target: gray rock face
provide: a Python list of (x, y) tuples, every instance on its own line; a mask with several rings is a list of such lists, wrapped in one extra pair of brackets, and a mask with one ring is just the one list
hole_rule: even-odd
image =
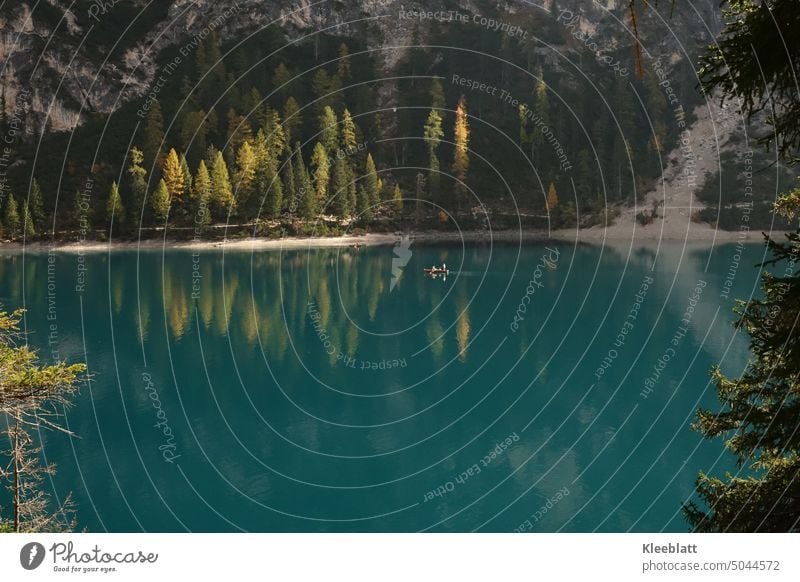
[[(145, 0), (124, 0), (131, 23), (119, 21), (120, 0), (99, 0), (83, 4), (82, 12), (70, 12), (68, 0), (50, 0), (44, 8), (31, 11), (32, 2), (6, 3), (0, 10), (0, 72), (8, 115), (13, 112), (19, 91), (30, 91), (28, 118), (34, 134), (43, 128), (56, 131), (71, 130), (91, 112), (111, 113), (128, 101), (146, 95), (155, 76), (157, 55), (166, 47), (190, 45), (196, 37), (214, 29), (223, 41), (241, 38), (275, 22), (281, 26), (290, 41), (313, 42), (316, 31), (343, 37), (358, 37), (379, 55), (377, 60), (384, 73), (390, 73), (404, 57), (410, 44), (426, 44), (432, 32), (452, 17), (503, 34), (515, 26), (518, 30), (510, 41), (536, 43), (532, 51), (549, 52), (548, 67), (564, 67), (564, 56), (578, 60), (592, 57), (592, 51), (610, 51), (633, 45), (628, 3), (620, 0), (513, 1), (483, 0), (409, 2), (392, 0), (289, 0), (163, 0), (160, 13), (143, 24), (137, 11), (149, 3)], [(681, 1), (673, 17), (668, 16), (669, 6), (641, 7), (637, 22), (645, 57), (660, 56), (672, 65), (696, 59), (697, 52), (708, 43), (720, 22), (714, 3), (699, 5)], [(563, 24), (563, 40), (544, 44), (534, 40), (543, 18)], [(391, 106), (392, 94), (385, 86), (380, 93), (385, 105)], [(123, 33), (110, 39), (103, 35), (112, 25)], [(139, 34), (124, 34), (128, 25)]]

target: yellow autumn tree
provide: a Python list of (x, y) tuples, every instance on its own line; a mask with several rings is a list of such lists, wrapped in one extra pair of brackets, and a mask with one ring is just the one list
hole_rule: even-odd
[(163, 179), (171, 200), (176, 201), (181, 201), (186, 187), (184, 175), (178, 155), (174, 148), (171, 148), (164, 161), (163, 168)]
[(454, 128), (454, 137), (455, 151), (452, 171), (456, 179), (455, 191), (460, 203), (462, 196), (466, 195), (467, 189), (465, 183), (469, 165), (468, 149), (469, 145), (469, 128), (467, 116), (466, 101), (465, 97), (462, 95), (459, 100), (456, 110), (456, 116)]
[(549, 186), (547, 197), (547, 207), (548, 211), (554, 210), (558, 204), (558, 199), (556, 189), (554, 183), (551, 182)]

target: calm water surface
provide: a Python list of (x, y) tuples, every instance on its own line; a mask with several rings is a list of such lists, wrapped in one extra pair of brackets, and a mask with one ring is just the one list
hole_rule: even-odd
[[(714, 363), (735, 375), (748, 356), (746, 338), (733, 332), (733, 300), (756, 293), (762, 246), (749, 246), (737, 263), (735, 246), (687, 248), (678, 243), (643, 249), (582, 246), (412, 245), (405, 251), (391, 247), (280, 251), (169, 251), (0, 256), (0, 301), (5, 309), (25, 305), (30, 339), (45, 359), (87, 360), (92, 377), (65, 420), (80, 439), (44, 433), (44, 454), (60, 468), (50, 487), (57, 497), (74, 492), (80, 525), (91, 531), (514, 531), (685, 531), (680, 505), (691, 494), (696, 472), (736, 470), (718, 442), (706, 442), (688, 428), (696, 407), (717, 405), (707, 372)], [(453, 270), (447, 280), (424, 278), (421, 268), (444, 262)]]

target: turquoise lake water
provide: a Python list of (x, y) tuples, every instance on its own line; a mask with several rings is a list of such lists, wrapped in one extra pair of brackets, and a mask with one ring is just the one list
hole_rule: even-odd
[[(700, 470), (717, 474), (736, 469), (719, 441), (705, 441), (688, 427), (698, 406), (718, 406), (708, 372), (714, 363), (737, 375), (748, 358), (747, 338), (733, 331), (733, 300), (757, 294), (762, 245), (748, 245), (739, 259), (736, 246), (689, 247), (676, 243), (637, 249), (565, 245), (422, 245), (284, 251), (121, 251), (84, 254), (21, 254), (0, 256), (0, 301), (3, 309), (26, 306), (29, 340), (45, 359), (87, 360), (92, 376), (64, 420), (79, 439), (43, 432), (44, 455), (59, 468), (48, 488), (59, 499), (71, 490), (77, 503), (79, 527), (94, 531), (663, 531), (686, 531), (680, 511)], [(425, 278), (422, 268), (445, 262), (452, 271), (446, 280)]]

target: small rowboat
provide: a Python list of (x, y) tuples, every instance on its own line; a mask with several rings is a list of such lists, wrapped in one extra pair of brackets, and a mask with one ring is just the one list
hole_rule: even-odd
[(447, 274), (449, 273), (449, 269), (443, 268), (433, 267), (435, 268), (424, 268), (423, 271), (427, 274)]

